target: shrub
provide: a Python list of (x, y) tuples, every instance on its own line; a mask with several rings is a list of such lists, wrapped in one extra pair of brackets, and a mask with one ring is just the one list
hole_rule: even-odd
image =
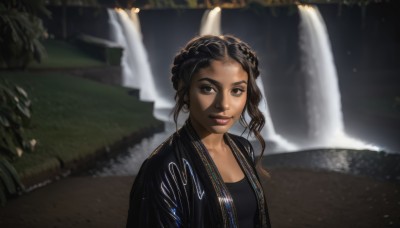
[(43, 26), (39, 15), (50, 15), (49, 11), (45, 8), (45, 4), (44, 0), (7, 0), (5, 1), (0, 1), (0, 68), (24, 68), (33, 60), (40, 62), (42, 58), (46, 53), (44, 48), (40, 42), (46, 35), (46, 31)]
[(7, 197), (8, 196), (17, 194), (19, 190), (23, 190), (24, 188), (16, 171), (9, 161), (15, 160), (22, 156), (24, 151), (33, 151), (36, 141), (33, 139), (28, 141), (24, 136), (24, 130), (30, 123), (32, 107), (31, 106), (31, 102), (25, 90), (17, 85), (12, 85), (4, 80), (0, 82), (0, 133), (1, 137), (0, 144), (0, 202), (3, 206)]

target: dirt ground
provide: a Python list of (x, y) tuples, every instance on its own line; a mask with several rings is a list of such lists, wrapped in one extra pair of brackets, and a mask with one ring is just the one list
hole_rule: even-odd
[[(266, 188), (272, 226), (276, 228), (283, 227), (353, 227), (400, 227), (400, 183), (378, 181), (367, 178), (336, 173), (293, 169), (276, 168), (269, 170), (272, 177), (265, 186)], [(134, 177), (130, 176), (122, 177), (101, 177), (76, 176), (63, 179), (37, 189), (23, 196), (10, 200), (4, 208), (0, 208), (0, 228), (33, 228), (37, 227), (46, 228), (64, 228), (68, 227), (83, 228), (112, 228), (125, 227), (129, 193)]]

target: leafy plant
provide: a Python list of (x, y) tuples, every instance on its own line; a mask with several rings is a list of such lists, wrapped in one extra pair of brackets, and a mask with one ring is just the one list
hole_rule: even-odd
[(9, 196), (18, 194), (21, 190), (24, 190), (24, 186), (21, 182), (18, 174), (14, 167), (9, 163), (9, 161), (0, 155), (0, 206), (4, 206)]
[(23, 134), (25, 127), (29, 126), (31, 115), (31, 102), (25, 90), (17, 85), (12, 85), (3, 79), (0, 84), (0, 133), (1, 137), (0, 144), (0, 202), (3, 206), (7, 197), (7, 196), (16, 194), (18, 190), (24, 188), (21, 182), (20, 182), (18, 174), (8, 160), (14, 160), (22, 156), (24, 151), (33, 151), (36, 142), (33, 138), (31, 141), (26, 140)]
[(24, 139), (23, 132), (25, 127), (29, 126), (31, 115), (31, 102), (25, 90), (17, 85), (11, 85), (7, 81), (3, 80), (2, 84), (0, 84), (0, 131), (1, 135), (0, 148), (0, 153), (7, 156), (8, 158), (13, 159), (17, 157), (21, 157), (24, 150), (32, 150), (35, 141), (28, 141)]
[(45, 50), (39, 40), (46, 37), (46, 32), (39, 17), (40, 14), (49, 16), (50, 15), (49, 11), (45, 8), (45, 4), (44, 0), (5, 0), (0, 2), (0, 67), (11, 68), (25, 68), (31, 60), (35, 60), (39, 63), (45, 54)]

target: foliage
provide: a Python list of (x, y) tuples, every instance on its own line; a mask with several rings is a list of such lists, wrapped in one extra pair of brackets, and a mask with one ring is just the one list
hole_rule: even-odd
[(23, 68), (27, 66), (30, 61), (35, 60), (39, 63), (45, 54), (45, 50), (39, 41), (46, 36), (46, 32), (39, 17), (41, 15), (49, 16), (50, 15), (49, 11), (45, 8), (45, 4), (44, 0), (6, 0), (0, 2), (0, 67), (11, 68)]
[(186, 0), (187, 4), (189, 8), (196, 8), (198, 5), (197, 0)]
[[(356, 5), (362, 6), (367, 5), (374, 2), (380, 2), (383, 0), (184, 0), (186, 1), (178, 0), (143, 0), (141, 4), (147, 6), (151, 8), (175, 8), (184, 7), (183, 2), (186, 2), (186, 7), (192, 8), (203, 7), (210, 8), (218, 6), (226, 8), (232, 8), (251, 7), (252, 5), (273, 6), (295, 5), (302, 4), (333, 4)], [(137, 6), (140, 1), (134, 1)], [(387, 2), (391, 0), (386, 0)]]
[(176, 2), (175, 4), (174, 0), (149, 0), (150, 5), (155, 8), (173, 8), (177, 7)]
[(31, 102), (27, 94), (24, 89), (16, 85), (12, 85), (4, 79), (0, 84), (0, 131), (1, 135), (0, 148), (0, 154), (6, 156), (10, 159), (14, 159), (17, 157), (21, 157), (24, 150), (33, 150), (35, 140), (28, 142), (24, 137), (23, 132), (25, 127), (29, 126), (31, 115)]
[(24, 187), (20, 180), (19, 176), (17, 172), (13, 166), (9, 163), (7, 159), (6, 159), (0, 155), (0, 206), (4, 206), (7, 200), (7, 197), (18, 194), (21, 190), (24, 190)]
[(35, 140), (28, 141), (24, 139), (23, 133), (24, 127), (28, 126), (31, 118), (31, 103), (25, 90), (18, 86), (12, 85), (3, 79), (0, 84), (0, 133), (1, 137), (0, 144), (0, 204), (4, 205), (8, 196), (17, 194), (19, 190), (24, 188), (14, 167), (9, 163), (8, 159), (12, 160), (18, 157), (21, 157), (24, 150), (33, 150)]

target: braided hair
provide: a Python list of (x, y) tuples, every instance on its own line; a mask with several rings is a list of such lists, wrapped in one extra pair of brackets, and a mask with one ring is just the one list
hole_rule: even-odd
[[(172, 111), (176, 125), (178, 118), (180, 112), (187, 102), (187, 97), (189, 97), (190, 84), (192, 76), (196, 74), (199, 70), (210, 66), (211, 61), (218, 60), (222, 60), (229, 58), (239, 62), (248, 75), (248, 86), (247, 91), (248, 95), (245, 107), (240, 117), (239, 122), (255, 136), (262, 146), (261, 158), (265, 149), (265, 142), (260, 132), (265, 123), (265, 118), (258, 108), (259, 102), (263, 98), (255, 80), (259, 76), (258, 59), (255, 53), (248, 44), (231, 35), (217, 36), (207, 35), (196, 37), (189, 41), (185, 47), (181, 49), (174, 59), (173, 65), (171, 71), (172, 75), (171, 79), (173, 87), (176, 91), (175, 98), (176, 103)], [(245, 118), (244, 114), (246, 110), (251, 119), (248, 124)]]

